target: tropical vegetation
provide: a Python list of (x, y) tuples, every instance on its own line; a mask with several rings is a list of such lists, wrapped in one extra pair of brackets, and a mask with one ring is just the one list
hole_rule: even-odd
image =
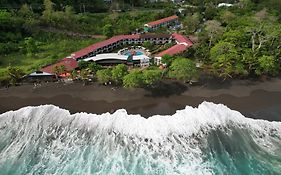
[[(170, 78), (186, 82), (198, 79), (201, 72), (208, 73), (225, 79), (230, 78), (258, 77), (263, 76), (275, 76), (280, 74), (281, 68), (281, 0), (241, 0), (237, 1), (227, 0), (226, 2), (234, 5), (230, 7), (218, 7), (219, 0), (191, 0), (179, 5), (168, 2), (160, 2), (154, 3), (144, 0), (131, 1), (127, 0), (115, 0), (110, 3), (102, 0), (95, 1), (85, 0), (70, 0), (66, 1), (50, 0), (35, 0), (19, 1), (1, 0), (0, 5), (0, 84), (18, 84), (23, 75), (36, 70), (45, 65), (51, 64), (69, 55), (73, 52), (111, 36), (119, 34), (129, 34), (140, 30), (144, 23), (165, 17), (177, 13), (183, 25), (183, 29), (178, 29), (177, 32), (191, 36), (195, 44), (185, 52), (179, 55), (173, 56), (166, 55), (161, 58), (165, 66), (163, 71), (156, 68), (152, 68), (141, 70), (137, 69), (129, 70), (124, 64), (111, 68), (103, 68), (95, 63), (79, 62), (80, 71), (72, 71), (71, 76), (76, 78), (86, 79), (91, 75), (102, 84), (110, 82), (117, 85), (123, 85), (127, 87), (155, 86), (162, 78)], [(144, 46), (157, 53), (160, 49), (145, 41)], [(58, 76), (65, 68), (57, 66), (54, 70)], [(176, 32), (169, 29), (161, 28), (155, 32)], [(195, 68), (196, 63), (202, 63), (202, 69)], [(179, 7), (185, 11), (178, 12)]]

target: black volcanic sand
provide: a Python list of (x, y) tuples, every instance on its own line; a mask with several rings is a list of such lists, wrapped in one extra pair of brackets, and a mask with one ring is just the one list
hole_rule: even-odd
[(153, 89), (138, 89), (130, 90), (121, 88), (107, 87), (96, 84), (85, 86), (79, 83), (68, 84), (58, 83), (48, 83), (35, 88), (33, 85), (24, 85), (0, 90), (0, 114), (10, 110), (15, 110), (27, 106), (35, 106), (47, 104), (52, 104), (68, 110), (72, 113), (80, 112), (95, 113), (99, 114), (107, 112), (114, 112), (115, 110), (123, 108), (127, 110), (129, 114), (140, 114), (145, 117), (156, 115), (169, 115), (174, 114), (177, 110), (184, 109), (186, 105), (196, 107), (204, 101), (226, 104), (229, 108), (239, 111), (248, 117), (260, 119), (265, 119), (271, 121), (281, 121), (281, 78), (277, 78), (265, 81), (239, 80), (225, 82), (213, 80), (211, 81), (205, 81), (205, 83), (200, 85), (192, 86), (171, 81), (163, 83), (158, 87)]

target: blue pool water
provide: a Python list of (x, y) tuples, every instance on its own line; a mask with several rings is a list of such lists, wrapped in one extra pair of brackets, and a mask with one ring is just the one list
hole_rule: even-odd
[[(144, 55), (144, 53), (140, 51), (135, 51), (135, 54), (133, 55), (139, 56), (140, 55)], [(125, 54), (124, 55), (130, 56), (132, 51), (127, 51), (123, 53)]]

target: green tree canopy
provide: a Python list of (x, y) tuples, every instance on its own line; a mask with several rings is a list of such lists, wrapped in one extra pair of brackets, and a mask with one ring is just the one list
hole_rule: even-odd
[(231, 43), (237, 45), (235, 46), (243, 47), (247, 47), (249, 46), (249, 42), (248, 44), (250, 38), (246, 35), (245, 36), (245, 31), (241, 29), (233, 30), (229, 29), (231, 30), (229, 30), (222, 35), (222, 37), (223, 41)]
[(2, 24), (6, 22), (9, 22), (11, 20), (12, 16), (13, 15), (9, 12), (5, 10), (0, 10), (0, 24)]
[(169, 75), (171, 78), (175, 78), (178, 80), (184, 81), (185, 82), (193, 80), (198, 78), (198, 71), (194, 62), (189, 59), (185, 58), (184, 58), (178, 57), (180, 58), (176, 58), (172, 63), (170, 67), (169, 74)]
[(20, 81), (23, 77), (25, 74), (23, 70), (17, 67), (9, 66), (7, 70), (7, 73), (9, 77), (10, 81), (10, 83), (14, 85), (20, 82)]
[(96, 73), (96, 76), (99, 83), (103, 84), (107, 83), (111, 81), (112, 77), (111, 69), (107, 68), (107, 69), (98, 70)]
[(80, 72), (80, 76), (83, 81), (85, 82), (86, 79), (87, 81), (89, 74), (89, 70), (87, 69), (82, 69)]
[(106, 24), (103, 28), (103, 34), (108, 37), (112, 37), (114, 34), (113, 26), (110, 24)]
[(147, 48), (145, 49), (150, 49), (151, 50), (153, 48), (154, 44), (148, 41), (146, 41), (143, 43), (143, 47)]
[(123, 78), (123, 83), (124, 87), (130, 88), (141, 87), (143, 84), (143, 79), (142, 72), (138, 70), (133, 70)]
[(223, 27), (222, 27), (220, 22), (215, 20), (210, 20), (206, 22), (205, 23), (205, 29), (207, 32), (209, 39), (209, 47), (211, 47), (214, 41), (215, 42), (220, 37), (223, 32)]
[(256, 72), (257, 75), (267, 74), (268, 75), (276, 75), (278, 72), (278, 70), (280, 67), (276, 61), (273, 56), (269, 56), (263, 55), (262, 57), (258, 58), (258, 66), (255, 72)]
[(24, 39), (26, 40), (24, 41), (26, 49), (27, 54), (30, 55), (34, 54), (37, 50), (37, 48), (38, 50), (37, 45), (35, 41), (32, 37), (28, 37)]
[(52, 70), (52, 71), (56, 76), (57, 79), (59, 75), (65, 73), (66, 71), (66, 69), (64, 65), (59, 65), (61, 66), (54, 66)]
[(56, 76), (60, 74), (60, 70), (59, 66), (54, 66), (52, 69), (52, 74), (53, 72)]
[(163, 56), (162, 55), (161, 62), (161, 63), (166, 65), (168, 68), (170, 66), (174, 59), (174, 57), (167, 54)]
[(20, 9), (19, 12), (19, 14), (23, 17), (27, 17), (28, 18), (34, 16), (34, 14), (29, 5), (27, 4), (23, 4)]
[(78, 62), (78, 67), (81, 69), (86, 69), (88, 67), (89, 63), (89, 62), (82, 60)]
[(217, 13), (217, 9), (215, 5), (212, 3), (207, 3), (205, 6), (205, 15), (204, 15), (207, 20), (211, 20), (215, 17)]
[(224, 41), (217, 43), (213, 48), (212, 46), (210, 53), (213, 64), (212, 64), (215, 73), (224, 78), (231, 77), (234, 75), (247, 75), (248, 71), (243, 64), (241, 55), (239, 55), (237, 50), (234, 44), (227, 42), (222, 42)]
[(91, 73), (95, 74), (97, 71), (102, 69), (102, 67), (98, 64), (95, 62), (91, 62), (86, 66), (91, 72)]
[(65, 5), (65, 9), (64, 12), (65, 10), (65, 15), (70, 18), (75, 14), (75, 12), (72, 6), (67, 5), (66, 7)]
[(116, 66), (112, 69), (112, 80), (117, 84), (122, 84), (123, 82), (124, 75), (125, 77), (128, 73), (128, 69), (127, 66), (123, 64), (120, 64)]
[(227, 24), (231, 23), (234, 19), (235, 21), (236, 15), (231, 12), (227, 10), (228, 11), (224, 11), (220, 17), (223, 23)]
[(198, 28), (200, 24), (200, 15), (199, 13), (195, 13), (195, 14), (187, 16), (183, 22), (184, 26), (186, 30), (185, 30), (187, 34), (193, 34)]
[(44, 10), (42, 16), (43, 20), (44, 20), (48, 23), (52, 23), (52, 17), (54, 16), (52, 16), (54, 12), (53, 6), (53, 2), (50, 0), (44, 0)]
[(78, 74), (77, 70), (73, 70), (70, 75), (71, 79), (73, 80), (77, 79), (78, 75)]
[(147, 69), (149, 70), (144, 70), (143, 73), (143, 80), (146, 85), (151, 86), (158, 83), (161, 79), (162, 73), (162, 71), (158, 69), (154, 70), (151, 70)]

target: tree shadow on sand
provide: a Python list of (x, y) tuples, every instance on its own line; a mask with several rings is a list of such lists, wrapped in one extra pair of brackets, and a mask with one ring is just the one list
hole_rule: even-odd
[(157, 86), (152, 87), (148, 87), (144, 88), (145, 90), (149, 92), (149, 93), (144, 96), (151, 97), (168, 97), (174, 95), (180, 95), (184, 92), (188, 90), (188, 88), (185, 84), (178, 82), (161, 82), (156, 85)]
[(202, 87), (206, 88), (210, 90), (227, 89), (229, 89), (232, 85), (232, 81), (234, 80), (230, 79), (224, 79), (219, 77), (215, 77), (211, 75), (207, 75), (203, 74), (204, 75), (201, 75), (199, 83), (197, 85), (201, 86)]
[(202, 76), (198, 85), (206, 87), (208, 89), (213, 90), (224, 89), (228, 89), (232, 87), (233, 86), (253, 86), (263, 82), (263, 80), (259, 78), (255, 77), (249, 77), (242, 79), (243, 78), (237, 79), (225, 79), (217, 77), (207, 76)]
[(208, 78), (210, 79), (201, 80), (201, 84), (206, 87), (206, 88), (211, 90), (224, 89), (229, 89), (231, 86), (231, 80), (225, 80), (218, 78)]

